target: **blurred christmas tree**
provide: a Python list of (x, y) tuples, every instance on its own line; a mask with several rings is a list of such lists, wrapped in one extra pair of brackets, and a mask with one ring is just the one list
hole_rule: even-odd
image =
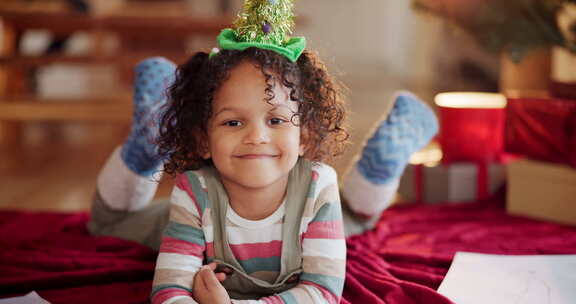
[(566, 47), (572, 52), (576, 51), (572, 43), (567, 42), (557, 24), (556, 16), (565, 4), (576, 3), (576, 0), (413, 0), (413, 6), (417, 9), (443, 18), (473, 36), (476, 41), (487, 50), (494, 52), (508, 51), (513, 61), (519, 62), (528, 51), (542, 47), (557, 46)]

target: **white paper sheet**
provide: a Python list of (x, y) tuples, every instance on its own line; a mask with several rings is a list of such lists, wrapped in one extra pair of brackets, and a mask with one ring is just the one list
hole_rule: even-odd
[(37, 293), (33, 291), (24, 296), (9, 298), (0, 299), (0, 304), (50, 304), (49, 302), (41, 298)]
[(494, 255), (458, 252), (455, 256), (452, 264), (444, 280), (437, 291), (458, 304), (572, 304), (576, 303), (576, 255), (539, 255), (525, 256)]

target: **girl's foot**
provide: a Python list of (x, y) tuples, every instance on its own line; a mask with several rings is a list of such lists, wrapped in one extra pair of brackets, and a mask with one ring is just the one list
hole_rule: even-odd
[(121, 157), (127, 167), (135, 173), (141, 176), (151, 176), (163, 162), (157, 154), (157, 149), (156, 140), (158, 136), (159, 128), (159, 122), (162, 111), (167, 101), (166, 89), (173, 83), (175, 75), (176, 65), (170, 61), (162, 57), (155, 57), (144, 60), (135, 67), (135, 75), (133, 105), (133, 119), (131, 131), (128, 137), (124, 143), (121, 152)]
[(407, 92), (400, 92), (394, 98), (394, 104), (392, 109), (385, 119), (381, 121), (376, 129), (364, 146), (361, 156), (345, 179), (342, 191), (349, 208), (357, 214), (369, 216), (379, 215), (391, 202), (395, 195), (400, 178), (412, 154), (426, 146), (438, 131), (438, 121), (432, 109), (412, 94)]
[(432, 109), (412, 94), (405, 92), (401, 92), (395, 96), (395, 101), (392, 109), (386, 119), (382, 121), (364, 147), (361, 157), (356, 166), (362, 175), (373, 184), (386, 184), (400, 177), (404, 170), (411, 155), (426, 146), (432, 138), (438, 131), (438, 121)]

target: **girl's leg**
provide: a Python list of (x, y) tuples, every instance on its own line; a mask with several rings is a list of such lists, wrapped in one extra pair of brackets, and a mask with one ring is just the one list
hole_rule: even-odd
[(149, 205), (156, 191), (161, 176), (162, 162), (157, 153), (157, 147), (155, 141), (158, 135), (160, 114), (166, 102), (166, 89), (173, 82), (176, 66), (171, 62), (163, 58), (157, 57), (145, 60), (136, 66), (135, 73), (133, 121), (131, 131), (123, 145), (115, 149), (105, 164), (97, 179), (97, 187), (92, 210), (92, 217), (88, 226), (90, 231), (96, 235), (110, 235), (139, 242), (157, 249), (160, 239), (160, 235), (167, 221), (168, 213), (167, 203)]
[(347, 235), (357, 234), (371, 228), (379, 218), (382, 211), (388, 207), (395, 196), (401, 176), (411, 155), (425, 146), (438, 131), (438, 121), (433, 111), (415, 96), (406, 92), (400, 92), (394, 96), (393, 107), (388, 115), (380, 121), (365, 145), (359, 158), (344, 178), (342, 193), (344, 203), (344, 222)]

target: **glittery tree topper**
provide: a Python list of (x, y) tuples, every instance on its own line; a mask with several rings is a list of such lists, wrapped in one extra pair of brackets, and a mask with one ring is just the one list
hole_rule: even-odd
[(281, 46), (288, 42), (288, 38), (292, 31), (294, 25), (293, 0), (245, 0), (244, 6), (237, 19), (234, 23), (236, 36), (239, 41), (248, 42), (270, 43)]
[(218, 35), (217, 39), (219, 48), (214, 48), (210, 54), (210, 57), (216, 56), (221, 49), (228, 50), (243, 50), (253, 47), (270, 50), (282, 55), (295, 63), (306, 48), (306, 41), (305, 37), (290, 37), (294, 25), (293, 4), (292, 0), (245, 0), (243, 8), (234, 24), (234, 29), (226, 28)]

